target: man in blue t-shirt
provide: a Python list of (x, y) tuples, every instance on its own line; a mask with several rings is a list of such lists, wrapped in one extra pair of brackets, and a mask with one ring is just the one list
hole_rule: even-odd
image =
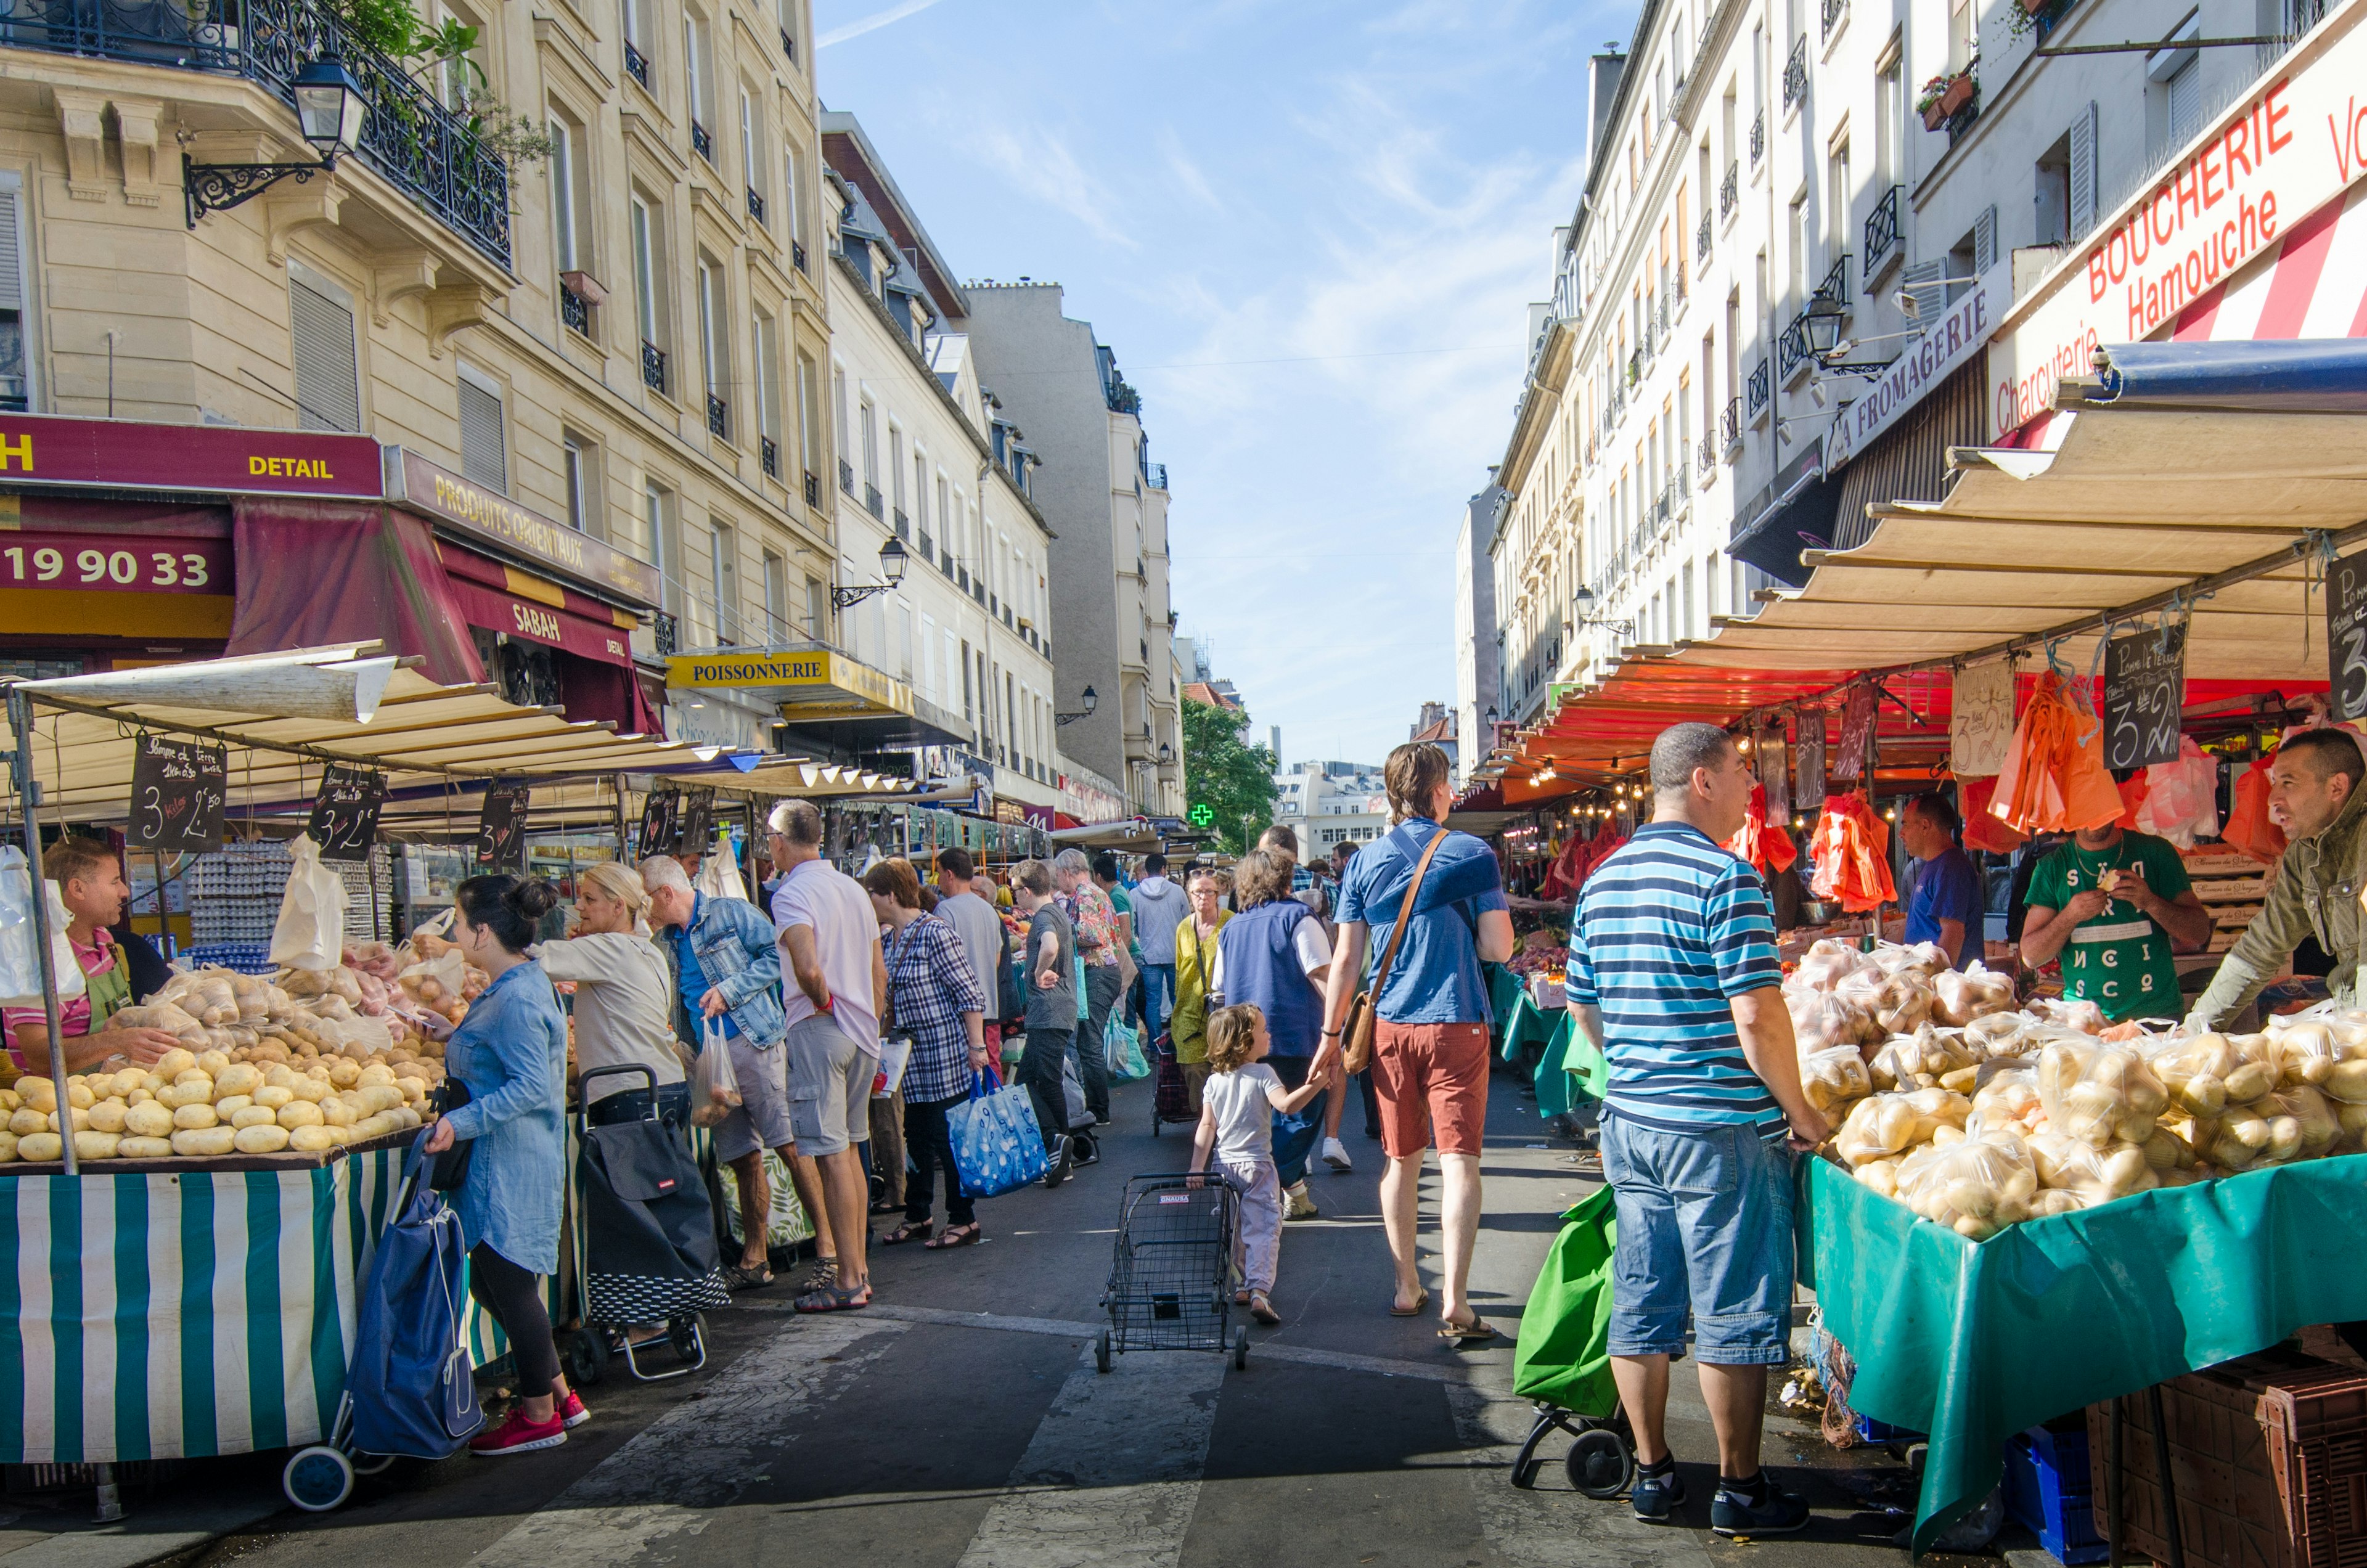
[(1354, 856), (1341, 889), (1335, 953), (1326, 988), (1325, 1032), (1318, 1063), (1338, 1049), (1351, 999), (1387, 946), (1424, 852), (1438, 840), (1376, 1004), (1376, 1024), (1370, 1067), (1387, 1164), (1381, 1188), (1384, 1220), (1398, 1280), (1392, 1312), (1412, 1316), (1426, 1300), (1416, 1269), (1419, 1183), (1427, 1146), (1435, 1141), (1443, 1174), (1441, 1337), (1482, 1342), (1496, 1333), (1467, 1301), (1467, 1276), (1480, 1209), (1479, 1165), (1487, 1102), (1489, 1016), (1480, 962), (1508, 959), (1514, 944), (1512, 921), (1494, 853), (1483, 841), (1441, 828), (1453, 801), (1446, 755), (1435, 745), (1411, 741), (1391, 751), (1384, 779), (1396, 828)]
[(1955, 838), (1962, 825), (1958, 813), (1943, 795), (1934, 791), (1917, 795), (1899, 809), (1898, 834), (1901, 846), (1919, 864), (1908, 905), (1904, 935), (1908, 943), (1932, 942), (1947, 952), (1952, 966), (1961, 969), (1985, 953), (1985, 899), (1982, 874)]
[(1603, 1047), (1611, 1069), (1600, 1132), (1604, 1177), (1614, 1191), (1617, 1234), (1608, 1350), (1639, 1464), (1630, 1507), (1646, 1523), (1680, 1521), (1684, 1491), (1664, 1434), (1670, 1360), (1685, 1349), (1689, 1319), (1702, 1390), (1717, 1439), (1720, 1483), (1710, 1511), (1713, 1530), (1723, 1535), (1790, 1533), (1806, 1526), (1806, 1503), (1772, 1484), (1760, 1464), (1766, 1367), (1788, 1361), (1794, 1272), (1793, 1153), (1814, 1149), (1829, 1129), (1804, 1095), (1764, 886), (1755, 870), (1722, 848), (1743, 826), (1754, 779), (1730, 735), (1711, 725), (1686, 722), (1661, 732), (1649, 753), (1654, 817), (1586, 880), (1572, 923), (1568, 976), (1574, 1026)]

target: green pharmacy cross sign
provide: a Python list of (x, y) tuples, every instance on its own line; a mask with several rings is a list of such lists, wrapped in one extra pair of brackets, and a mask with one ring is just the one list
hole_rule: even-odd
[(1191, 807), (1187, 814), (1190, 821), (1196, 827), (1206, 828), (1212, 823), (1214, 815), (1212, 807), (1206, 803), (1203, 802)]

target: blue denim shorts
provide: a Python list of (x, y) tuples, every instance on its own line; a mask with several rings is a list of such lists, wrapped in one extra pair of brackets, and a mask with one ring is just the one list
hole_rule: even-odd
[(1614, 1188), (1617, 1227), (1614, 1266), (1614, 1308), (1607, 1346), (1612, 1356), (1678, 1355), (1684, 1350), (1689, 1312), (1698, 1360), (1719, 1365), (1780, 1365), (1787, 1362), (1795, 1265), (1793, 1156), (1783, 1142), (1763, 1140), (1752, 1126), (1727, 1126), (1680, 1134), (1644, 1125), (1604, 1108), (1600, 1138), (1605, 1179)]

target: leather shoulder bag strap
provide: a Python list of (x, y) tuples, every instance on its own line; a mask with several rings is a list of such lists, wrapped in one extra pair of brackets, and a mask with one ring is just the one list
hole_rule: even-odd
[(1448, 830), (1442, 828), (1424, 851), (1417, 863), (1388, 942), (1384, 951), (1369, 992), (1376, 1013), (1393, 964), (1394, 958), (1410, 920), (1421, 885), (1433, 858), (1448, 835)]

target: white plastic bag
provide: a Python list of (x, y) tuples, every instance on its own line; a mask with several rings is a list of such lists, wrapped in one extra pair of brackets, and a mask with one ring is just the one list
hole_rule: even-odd
[[(43, 1006), (43, 994), (34, 930), (31, 882), (27, 859), (19, 847), (0, 845), (0, 1005), (28, 1007)], [(53, 969), (60, 1000), (85, 994), (85, 976), (66, 933), (72, 916), (63, 905), (58, 883), (45, 880)]]
[(701, 1047), (691, 1075), (692, 1123), (705, 1128), (719, 1125), (733, 1109), (742, 1105), (742, 1094), (739, 1086), (727, 1036), (719, 1024), (710, 1020), (703, 1026)]
[(718, 832), (716, 840), (703, 858), (694, 886), (697, 892), (709, 898), (749, 901), (747, 891), (740, 874), (731, 838), (728, 830)]
[(2146, 771), (2146, 795), (2137, 809), (2137, 828), (2164, 837), (2182, 850), (2191, 849), (2198, 839), (2215, 838), (2221, 826), (2216, 805), (2217, 764), (2190, 738), (2181, 738), (2177, 760), (2151, 765)]
[(342, 950), (346, 891), (341, 876), (320, 861), (319, 848), (308, 835), (300, 835), (290, 843), (291, 869), (267, 955), (274, 965), (314, 971), (328, 971), (337, 966)]

